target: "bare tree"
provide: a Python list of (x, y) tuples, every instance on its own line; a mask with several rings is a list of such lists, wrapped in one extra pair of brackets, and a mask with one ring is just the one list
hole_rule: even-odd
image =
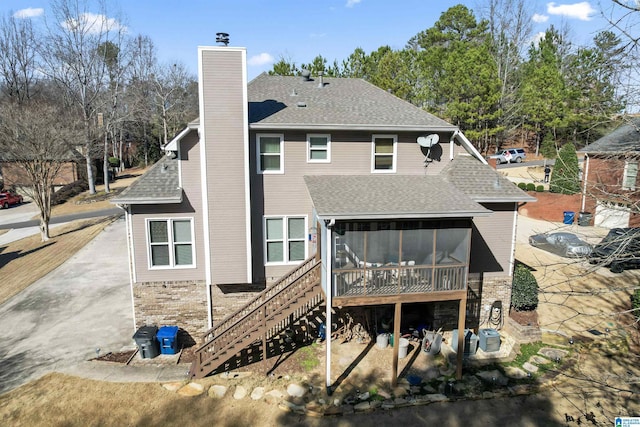
[(162, 132), (160, 140), (162, 145), (166, 145), (169, 141), (169, 135), (172, 135), (182, 128), (186, 122), (197, 114), (197, 103), (190, 102), (189, 91), (197, 93), (194, 89), (196, 80), (188, 71), (184, 65), (180, 63), (174, 63), (172, 64), (167, 64), (157, 67), (156, 71), (152, 77), (154, 100), (155, 106), (157, 110)]
[(81, 135), (79, 123), (69, 120), (59, 120), (63, 116), (67, 116), (61, 108), (49, 103), (32, 101), (27, 103), (6, 102), (0, 106), (0, 149), (3, 153), (3, 160), (16, 163), (23, 170), (29, 185), (24, 189), (38, 207), (40, 216), (40, 229), (42, 241), (46, 241), (50, 238), (49, 231), (49, 224), (51, 212), (51, 197), (55, 181), (63, 165), (73, 159), (72, 142)]
[(124, 30), (119, 22), (108, 17), (105, 5), (102, 1), (97, 5), (100, 13), (96, 14), (91, 12), (88, 0), (53, 0), (52, 7), (54, 21), (49, 27), (46, 48), (41, 51), (47, 65), (46, 71), (53, 80), (64, 89), (68, 97), (80, 112), (84, 128), (83, 149), (87, 170), (87, 177), (90, 193), (95, 194), (93, 159), (97, 150), (96, 119), (101, 107), (103, 84), (108, 72), (104, 49), (100, 51), (99, 46), (113, 39)]
[(3, 81), (2, 90), (8, 98), (21, 102), (31, 98), (34, 94), (37, 79), (35, 74), (37, 55), (37, 38), (31, 21), (27, 19), (19, 19), (11, 16), (0, 20), (0, 76)]

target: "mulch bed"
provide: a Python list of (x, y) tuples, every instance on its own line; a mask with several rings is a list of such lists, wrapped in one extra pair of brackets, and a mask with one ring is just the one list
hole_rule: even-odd
[(519, 324), (525, 326), (538, 326), (538, 318), (537, 311), (533, 310), (534, 311), (523, 311), (511, 310), (510, 314), (509, 316)]
[(136, 352), (136, 350), (129, 350), (131, 351), (118, 352), (114, 353), (110, 352), (103, 355), (90, 360), (101, 361), (105, 361), (109, 362), (122, 363), (126, 364)]

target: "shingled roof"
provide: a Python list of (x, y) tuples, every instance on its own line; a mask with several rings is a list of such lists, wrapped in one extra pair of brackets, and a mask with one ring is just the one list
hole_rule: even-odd
[(536, 199), (523, 191), (501, 174), (489, 166), (483, 164), (475, 158), (469, 155), (463, 154), (459, 154), (441, 171), (441, 175), (450, 183), (473, 200), (477, 202), (513, 202), (536, 201)]
[(149, 169), (144, 175), (134, 182), (118, 196), (111, 199), (111, 203), (118, 204), (160, 204), (181, 203), (183, 191), (179, 186), (178, 165), (178, 160), (163, 156), (160, 160)]
[(640, 117), (636, 117), (628, 120), (612, 132), (579, 150), (579, 152), (586, 153), (595, 153), (620, 154), (632, 152), (640, 152)]
[(369, 175), (361, 176), (328, 175), (324, 176), (305, 176), (304, 179), (318, 217), (341, 219), (416, 218), (468, 217), (489, 215), (491, 212), (472, 200), (454, 186), (439, 176), (393, 175)]
[(336, 129), (383, 131), (455, 131), (457, 127), (361, 79), (345, 78), (323, 78), (323, 85), (318, 78), (307, 81), (301, 77), (271, 76), (263, 73), (251, 81), (248, 85), (249, 117), (250, 127), (256, 129)]

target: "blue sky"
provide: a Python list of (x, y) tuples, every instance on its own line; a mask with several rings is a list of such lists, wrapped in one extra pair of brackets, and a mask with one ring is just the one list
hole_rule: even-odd
[[(126, 18), (123, 23), (130, 34), (142, 34), (150, 36), (156, 45), (159, 59), (164, 62), (182, 62), (195, 74), (197, 70), (197, 46), (215, 45), (216, 32), (230, 33), (230, 46), (247, 47), (249, 79), (253, 78), (261, 72), (270, 70), (274, 61), (283, 56), (299, 65), (310, 61), (320, 53), (331, 62), (335, 59), (342, 61), (359, 46), (368, 53), (385, 44), (399, 50), (415, 34), (432, 26), (442, 13), (453, 5), (464, 4), (475, 11), (480, 10), (484, 2), (479, 0), (465, 1), (435, 0), (398, 0), (394, 2), (378, 0), (228, 0), (224, 1), (214, 0), (123, 0), (119, 2), (107, 0), (110, 18), (117, 17), (119, 13)], [(597, 1), (550, 2), (534, 0), (529, 2), (534, 14), (534, 32), (543, 32), (551, 25), (558, 27), (565, 23), (572, 28), (572, 40), (578, 44), (587, 44), (598, 31), (604, 29), (606, 25), (600, 16)], [(0, 0), (0, 13), (5, 16), (12, 14), (41, 23), (50, 10), (49, 0)]]

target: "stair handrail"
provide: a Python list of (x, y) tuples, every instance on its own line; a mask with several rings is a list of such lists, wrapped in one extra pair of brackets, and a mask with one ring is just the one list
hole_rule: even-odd
[[(192, 365), (190, 372), (195, 375), (195, 371), (199, 369), (210, 360), (216, 358), (211, 353), (209, 358), (203, 358), (209, 348), (219, 339), (225, 336), (228, 332), (241, 325), (242, 320), (250, 317), (257, 311), (261, 309), (265, 310), (268, 303), (280, 295), (292, 285), (303, 279), (312, 272), (319, 269), (320, 265), (314, 258), (310, 258), (271, 287), (262, 292), (243, 307), (231, 315), (226, 317), (225, 321), (229, 320), (236, 315), (242, 314), (235, 321), (227, 325), (223, 330), (219, 330), (221, 325), (208, 331), (205, 342), (196, 350), (196, 359)], [(296, 295), (305, 293), (309, 289), (319, 285), (319, 280), (313, 280), (297, 290)], [(280, 289), (270, 295), (268, 291), (272, 291), (279, 285)], [(253, 306), (255, 302), (260, 300), (260, 304)], [(227, 343), (224, 348), (228, 347), (232, 343)], [(209, 335), (215, 331), (217, 333), (212, 336)], [(290, 282), (285, 286), (281, 285), (287, 282)], [(266, 312), (262, 315), (266, 319)], [(271, 317), (276, 313), (271, 313), (269, 317)]]
[[(196, 354), (200, 354), (204, 352), (219, 339), (225, 336), (226, 333), (237, 327), (244, 326), (239, 322), (231, 324), (228, 328), (224, 330), (204, 343), (196, 350)], [(258, 311), (266, 308), (267, 304), (281, 294), (278, 294), (273, 295), (261, 305), (252, 309), (241, 319), (245, 319), (249, 318)], [(318, 284), (316, 281), (301, 288), (296, 294), (301, 294), (312, 288)], [(271, 313), (268, 317), (266, 313), (262, 315), (264, 320), (268, 320), (273, 317), (276, 313)], [(226, 349), (226, 347), (216, 349), (222, 351)], [(198, 358), (201, 363), (202, 359)], [(310, 273), (313, 269), (309, 271)]]
[(268, 287), (246, 303), (236, 311), (227, 316), (203, 334), (205, 342), (209, 341), (211, 336), (222, 330), (228, 329), (229, 323), (233, 324), (238, 322), (249, 313), (253, 311), (253, 305), (260, 306), (264, 301), (265, 296), (272, 293), (278, 294), (288, 287), (292, 283), (312, 269), (318, 262), (317, 257), (313, 255), (272, 285)]

